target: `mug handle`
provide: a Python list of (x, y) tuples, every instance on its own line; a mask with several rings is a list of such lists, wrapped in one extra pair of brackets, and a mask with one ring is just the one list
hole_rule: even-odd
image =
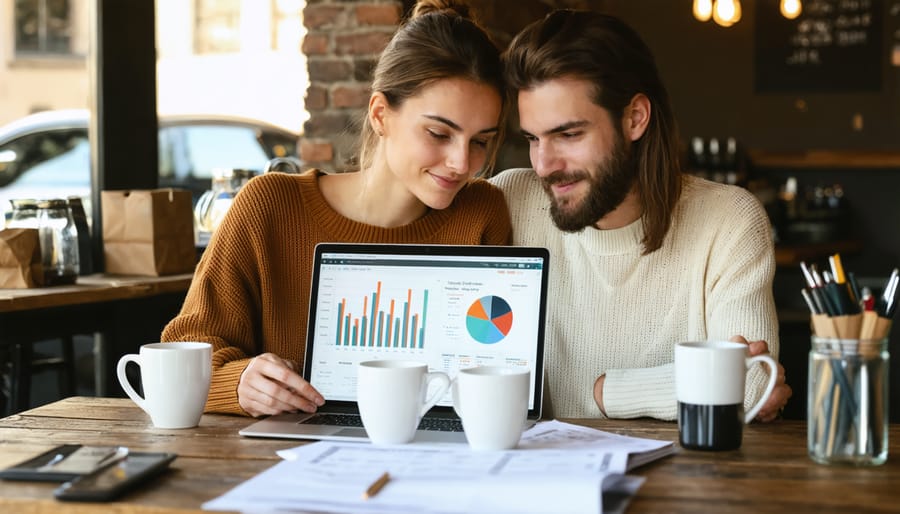
[(141, 363), (139, 354), (125, 354), (119, 360), (117, 366), (117, 375), (121, 386), (128, 396), (133, 401), (143, 410), (149, 414), (147, 410), (145, 399), (138, 395), (128, 380), (126, 373), (126, 366), (128, 362), (134, 362), (140, 367)]
[(434, 406), (437, 402), (446, 392), (450, 385), (450, 380), (448, 375), (442, 372), (426, 372), (423, 387), (427, 390), (431, 382), (436, 380), (440, 382), (439, 387), (434, 392), (431, 397), (428, 398), (421, 409), (418, 416), (420, 419), (430, 409)]
[(764, 361), (770, 368), (769, 378), (766, 389), (763, 395), (753, 408), (745, 415), (744, 423), (747, 424), (754, 419), (763, 405), (768, 399), (774, 389), (777, 378), (777, 362), (769, 355), (757, 355), (746, 359), (746, 368), (749, 370), (753, 363)]
[(460, 403), (460, 399), (458, 387), (458, 374), (452, 381), (451, 379), (450, 387), (452, 399), (452, 404), (454, 411), (459, 418), (463, 418), (462, 407)]

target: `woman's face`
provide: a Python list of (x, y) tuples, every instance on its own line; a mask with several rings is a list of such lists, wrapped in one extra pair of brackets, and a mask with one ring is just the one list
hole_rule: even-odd
[(490, 86), (464, 79), (443, 79), (432, 84), (394, 110), (384, 102), (383, 108), (379, 109), (374, 98), (370, 108), (376, 131), (382, 133), (383, 154), (386, 166), (397, 182), (428, 207), (442, 209), (448, 207), (458, 191), (484, 166), (490, 145), (497, 136), (501, 107), (500, 94)]

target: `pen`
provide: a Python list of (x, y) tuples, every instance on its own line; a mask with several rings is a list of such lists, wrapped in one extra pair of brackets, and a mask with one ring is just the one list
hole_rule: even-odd
[(99, 461), (96, 465), (96, 469), (99, 469), (103, 467), (106, 467), (119, 462), (127, 458), (129, 454), (129, 448), (120, 446), (114, 451)]
[(837, 253), (830, 257), (829, 258), (830, 265), (831, 267), (835, 282), (842, 284), (845, 282), (845, 275), (839, 253)]
[(390, 476), (388, 472), (384, 472), (381, 476), (370, 485), (363, 494), (362, 497), (363, 500), (367, 500), (374, 496), (387, 484), (390, 479)]
[(847, 275), (847, 280), (850, 285), (851, 291), (855, 302), (861, 302), (862, 298), (860, 289), (853, 272), (849, 272)]
[(817, 287), (816, 283), (805, 261), (800, 261), (800, 267), (804, 277), (807, 284), (810, 289)]
[(44, 464), (38, 468), (38, 471), (46, 471), (48, 470), (60, 462), (65, 459), (66, 455), (61, 453), (57, 453), (54, 457)]

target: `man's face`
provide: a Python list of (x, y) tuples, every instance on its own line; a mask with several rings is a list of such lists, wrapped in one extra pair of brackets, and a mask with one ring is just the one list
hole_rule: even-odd
[(551, 217), (560, 230), (575, 232), (594, 225), (622, 204), (634, 184), (636, 172), (633, 160), (623, 138), (619, 120), (611, 119), (608, 112), (591, 101), (593, 89), (586, 81), (572, 79), (560, 79), (543, 83), (536, 87), (519, 93), (518, 105), (522, 131), (529, 142), (531, 162), (551, 200)]

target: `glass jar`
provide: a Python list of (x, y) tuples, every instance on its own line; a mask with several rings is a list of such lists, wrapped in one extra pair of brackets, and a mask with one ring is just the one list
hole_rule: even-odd
[(12, 210), (10, 218), (6, 223), (6, 228), (38, 228), (39, 224), (38, 215), (38, 202), (33, 199), (12, 199), (10, 202), (12, 206)]
[(241, 188), (255, 175), (254, 171), (243, 169), (224, 169), (220, 168), (212, 170), (211, 189), (202, 194), (194, 208), (195, 223), (198, 233), (198, 242), (201, 246), (205, 246), (204, 242), (208, 240), (209, 236), (219, 225), (232, 204), (235, 197)]
[(44, 285), (49, 286), (54, 285), (75, 284), (79, 270), (78, 234), (67, 201), (62, 199), (43, 200), (38, 203), (39, 215), (39, 235), (41, 250)]
[(879, 340), (829, 339), (813, 336), (809, 359), (808, 400), (808, 453), (814, 461), (825, 464), (878, 465), (886, 462), (888, 453), (888, 430), (889, 358), (887, 338)]

